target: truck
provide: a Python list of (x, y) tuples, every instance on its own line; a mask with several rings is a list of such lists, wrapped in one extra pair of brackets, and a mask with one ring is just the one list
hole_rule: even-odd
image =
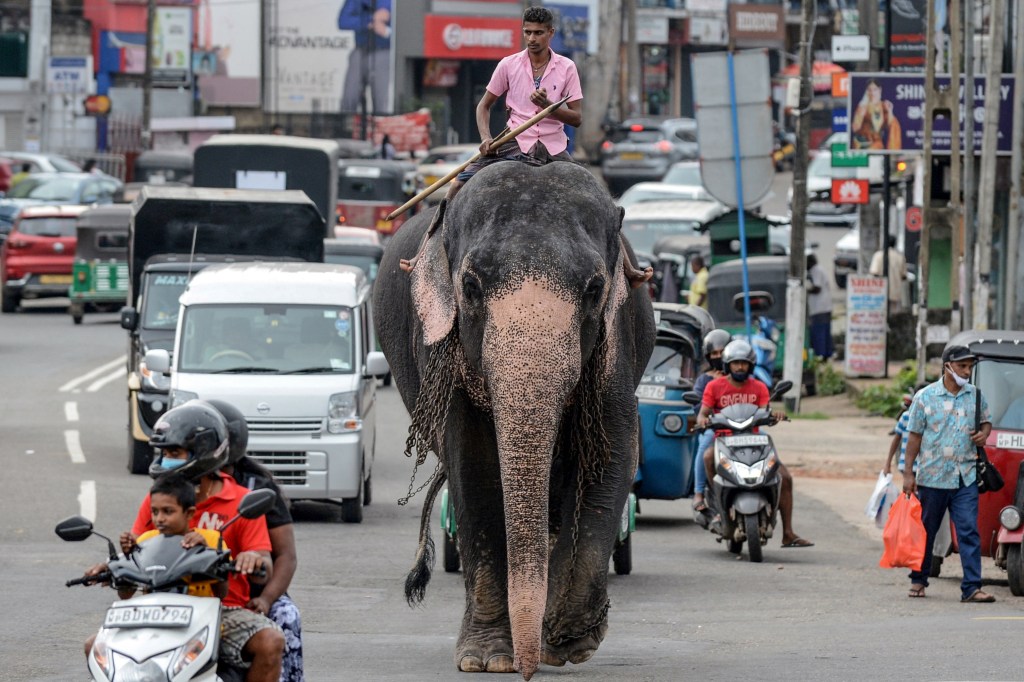
[(147, 352), (158, 348), (172, 350), (179, 308), (178, 299), (193, 275), (213, 263), (284, 259), (323, 262), (324, 221), (316, 205), (301, 191), (272, 192), (157, 186), (145, 186), (133, 203), (129, 232), (129, 278), (128, 305), (121, 309), (120, 324), (128, 332), (127, 369), (127, 462), (129, 471), (136, 474), (147, 473), (153, 451), (148, 443), (154, 425), (170, 404), (170, 380), (161, 373), (151, 371), (144, 359)]

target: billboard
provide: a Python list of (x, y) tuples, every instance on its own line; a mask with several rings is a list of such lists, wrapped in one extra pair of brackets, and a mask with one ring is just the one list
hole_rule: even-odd
[(383, 114), (391, 112), (393, 105), (392, 81), (393, 61), (392, 28), (392, 0), (338, 0), (334, 2), (314, 2), (310, 0), (272, 0), (267, 19), (264, 109), (278, 113), (357, 112), (361, 110), (362, 98), (366, 97), (369, 111)]
[(208, 104), (252, 106), (260, 105), (260, 68), (261, 54), (260, 27), (260, 0), (200, 0), (196, 6), (197, 28), (192, 64), (201, 98)]
[[(848, 110), (849, 114), (850, 150), (866, 150), (876, 153), (920, 152), (924, 151), (925, 97), (925, 75), (872, 73), (850, 73)], [(1013, 116), (1014, 80), (1012, 76), (1002, 76), (1000, 87), (998, 135), (998, 154), (1011, 153), (1011, 137)], [(965, 107), (964, 78), (960, 77), (961, 146), (963, 143), (963, 119), (970, 112), (975, 116), (975, 149), (980, 150), (983, 135), (986, 80), (983, 76), (975, 76), (975, 90), (970, 104)], [(933, 153), (949, 154), (951, 145), (951, 127), (948, 118), (935, 118), (931, 142)], [(949, 87), (949, 77), (936, 75), (936, 88)]]
[(155, 85), (167, 85), (171, 86), (190, 85), (191, 78), (192, 9), (184, 7), (157, 7), (153, 25), (153, 36), (151, 56), (152, 62), (152, 77)]

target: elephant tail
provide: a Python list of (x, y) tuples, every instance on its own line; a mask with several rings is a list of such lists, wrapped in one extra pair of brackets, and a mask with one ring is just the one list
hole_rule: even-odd
[(430, 521), (435, 498), (447, 480), (446, 473), (442, 469), (434, 479), (427, 491), (422, 510), (418, 545), (415, 564), (407, 576), (405, 584), (405, 593), (408, 604), (413, 607), (424, 600), (426, 588), (430, 580), (435, 557), (435, 546), (430, 534)]

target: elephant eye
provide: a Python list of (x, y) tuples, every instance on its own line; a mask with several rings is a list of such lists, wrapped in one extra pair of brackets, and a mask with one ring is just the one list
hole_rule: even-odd
[(599, 276), (592, 279), (584, 293), (585, 298), (588, 302), (595, 303), (599, 301), (603, 293), (605, 285), (605, 279)]
[(472, 303), (479, 303), (482, 299), (482, 290), (477, 280), (473, 276), (467, 275), (463, 278), (462, 289), (463, 295), (466, 301)]

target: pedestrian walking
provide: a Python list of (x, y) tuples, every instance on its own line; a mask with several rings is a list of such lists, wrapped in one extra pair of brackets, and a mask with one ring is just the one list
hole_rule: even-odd
[(808, 254), (807, 258), (808, 298), (807, 296), (811, 347), (817, 357), (826, 360), (832, 356), (834, 352), (831, 329), (832, 305), (832, 299), (828, 277), (818, 263), (815, 254)]
[[(921, 598), (925, 596), (933, 553), (933, 544), (944, 514), (948, 508), (956, 532), (963, 573), (961, 585), (961, 602), (992, 603), (995, 598), (981, 590), (981, 548), (977, 521), (979, 496), (976, 467), (977, 446), (983, 446), (991, 430), (991, 417), (987, 403), (970, 382), (975, 357), (966, 346), (954, 345), (946, 348), (942, 356), (942, 378), (926, 387), (915, 397), (910, 409), (909, 430), (903, 474), (903, 491), (907, 494), (917, 493), (922, 507), (922, 519), (927, 535), (925, 555), (919, 570), (910, 572), (911, 587), (908, 596)], [(980, 406), (980, 416), (975, 415)]]

